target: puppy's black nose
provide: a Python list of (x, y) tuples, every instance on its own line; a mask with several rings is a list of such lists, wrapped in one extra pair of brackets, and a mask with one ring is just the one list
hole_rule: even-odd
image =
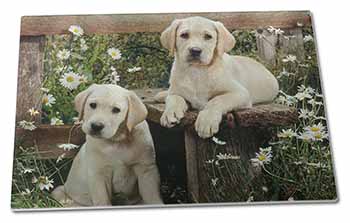
[(95, 123), (91, 123), (91, 129), (96, 132), (97, 132), (101, 131), (104, 127), (104, 125), (102, 123), (98, 122), (93, 122)]
[(196, 47), (193, 47), (189, 49), (191, 56), (195, 57), (199, 57), (202, 51), (200, 48)]

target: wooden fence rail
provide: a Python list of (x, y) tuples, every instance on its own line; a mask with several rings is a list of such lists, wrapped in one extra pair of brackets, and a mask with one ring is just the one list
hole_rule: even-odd
[(220, 21), (229, 29), (250, 29), (265, 28), (272, 26), (284, 29), (294, 28), (298, 27), (298, 23), (302, 24), (305, 26), (311, 26), (310, 12), (306, 11), (299, 11), (291, 12), (282, 11), (278, 12), (248, 12), (190, 13), (144, 14), (130, 14), (108, 15), (79, 15), (57, 16), (26, 16), (22, 17), (21, 28), (21, 36), (35, 36), (61, 34), (68, 34), (68, 27), (73, 24), (82, 26), (87, 34), (108, 34), (119, 33), (142, 32), (162, 32), (174, 19), (181, 18), (185, 18), (191, 16), (203, 16), (215, 20)]

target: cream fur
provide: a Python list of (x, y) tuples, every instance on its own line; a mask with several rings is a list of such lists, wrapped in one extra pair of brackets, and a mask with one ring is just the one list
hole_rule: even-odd
[[(87, 134), (86, 141), (74, 159), (68, 178), (64, 185), (56, 188), (52, 193), (53, 197), (67, 206), (107, 206), (111, 205), (112, 193), (123, 192), (128, 198), (127, 204), (134, 204), (138, 203), (147, 204), (162, 204), (159, 188), (160, 181), (157, 167), (155, 161), (155, 155), (153, 141), (146, 121), (147, 111), (140, 99), (132, 92), (115, 85), (93, 85), (76, 96), (75, 102), (76, 108), (79, 112), (80, 116), (83, 120), (83, 131)], [(97, 121), (103, 123), (105, 127), (99, 135), (92, 134), (91, 123)], [(113, 106), (120, 109), (119, 113), (112, 113)], [(90, 103), (95, 103), (98, 105), (94, 109), (90, 107)]]
[[(254, 60), (247, 57), (237, 56), (231, 56), (226, 53), (234, 47), (235, 39), (221, 23), (212, 21), (202, 17), (192, 17), (184, 19), (177, 20), (161, 34), (161, 41), (164, 47), (168, 49), (175, 57), (169, 82), (170, 86), (166, 100), (166, 107), (161, 119), (161, 125), (168, 127), (172, 127), (178, 123), (184, 117), (184, 113), (188, 108), (187, 102), (194, 108), (200, 110), (195, 124), (195, 128), (199, 136), (203, 138), (207, 138), (212, 136), (219, 131), (219, 125), (224, 114), (232, 110), (249, 107), (253, 104), (272, 101), (277, 94), (279, 89), (278, 83), (275, 77), (261, 64)], [(189, 50), (193, 47), (200, 48), (202, 52), (199, 60), (191, 60)], [(188, 38), (184, 39), (181, 35), (184, 32), (188, 34)], [(212, 38), (206, 38), (209, 33)]]

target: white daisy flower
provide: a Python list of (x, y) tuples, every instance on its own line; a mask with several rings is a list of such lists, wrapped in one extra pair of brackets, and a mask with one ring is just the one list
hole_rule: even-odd
[(80, 26), (76, 25), (71, 25), (68, 30), (74, 35), (76, 36), (80, 36), (79, 37), (83, 35), (84, 33), (84, 31)]
[(39, 114), (40, 114), (40, 112), (34, 108), (32, 108), (28, 110), (28, 113), (30, 113), (30, 116), (35, 116)]
[(54, 117), (52, 119), (51, 117), (50, 124), (53, 125), (64, 125), (63, 121), (61, 119)]
[(39, 89), (45, 93), (48, 93), (49, 91), (49, 89), (47, 88), (42, 87), (42, 88)]
[(303, 39), (304, 43), (305, 42), (313, 41), (313, 37), (310, 35), (306, 35)]
[(297, 135), (292, 129), (290, 129), (284, 130), (283, 128), (282, 132), (278, 133), (277, 136), (281, 138), (291, 138)]
[(27, 187), (25, 190), (26, 191), (21, 191), (20, 195), (21, 194), (23, 196), (31, 195), (32, 190), (31, 192)]
[(328, 135), (327, 133), (323, 131), (318, 131), (320, 132), (314, 132), (313, 135), (313, 139), (317, 141), (323, 141), (324, 138), (325, 140), (328, 136)]
[(38, 185), (40, 189), (41, 190), (45, 190), (45, 188), (48, 192), (50, 189), (51, 188), (53, 188), (53, 184), (51, 184), (55, 182), (54, 181), (47, 178), (49, 177), (46, 176), (40, 176), (39, 178), (33, 177), (32, 182), (33, 183), (39, 184)]
[(109, 48), (107, 51), (107, 52), (114, 60), (118, 60), (121, 59), (122, 54), (121, 53), (119, 49), (113, 48)]
[(216, 160), (212, 159), (210, 160), (204, 161), (209, 164), (215, 163), (213, 162)]
[(143, 68), (139, 67), (131, 67), (133, 68), (129, 68), (127, 71), (130, 73), (134, 73), (139, 71)]
[(59, 80), (62, 86), (63, 86), (69, 89), (69, 90), (73, 90), (77, 88), (80, 84), (81, 83), (80, 80), (81, 76), (73, 72), (67, 72), (69, 73), (65, 73)]
[(307, 132), (300, 133), (298, 137), (297, 138), (302, 140), (306, 142), (310, 142), (313, 138), (312, 134), (309, 133), (311, 132), (305, 131)]
[(69, 51), (65, 49), (62, 50), (61, 50), (57, 53), (57, 57), (61, 60), (67, 60), (70, 56), (70, 51)]
[(301, 101), (307, 98), (308, 99), (312, 98), (312, 96), (308, 93), (304, 91), (305, 92), (299, 92), (295, 95), (295, 99), (296, 98), (300, 101)]
[(221, 154), (223, 153), (218, 153), (220, 154), (216, 155), (217, 159), (220, 160), (237, 160), (241, 158), (238, 156), (234, 156), (231, 154), (227, 153)]
[(212, 139), (212, 141), (219, 145), (226, 145), (226, 142), (218, 139), (218, 138), (213, 136)]
[(42, 100), (42, 104), (46, 106), (50, 107), (57, 102), (56, 101), (56, 100), (52, 94), (48, 94), (46, 93), (44, 94), (43, 95)]
[(325, 128), (321, 122), (320, 121), (317, 125), (315, 124), (311, 126), (307, 126), (303, 129), (305, 130), (313, 133), (323, 131)]
[(268, 192), (268, 188), (266, 186), (262, 186), (262, 190), (265, 192)]
[(81, 38), (80, 41), (80, 45), (81, 51), (85, 52), (88, 48), (87, 44), (86, 43), (85, 39)]
[(252, 164), (255, 166), (262, 166), (271, 162), (273, 155), (272, 157), (272, 152), (271, 147), (268, 147), (264, 148), (259, 148), (259, 153), (256, 153), (256, 157), (251, 159)]
[(27, 173), (31, 173), (35, 170), (34, 169), (30, 168), (24, 168), (22, 172), (25, 174)]
[(29, 121), (23, 120), (18, 123), (19, 127), (24, 129), (27, 130), (32, 131), (36, 129), (37, 128), (34, 124), (34, 121)]
[(63, 159), (64, 157), (65, 159), (66, 153), (63, 153), (57, 158), (56, 163), (57, 163), (61, 162)]
[(311, 99), (307, 101), (307, 103), (313, 106), (318, 105), (323, 105), (323, 102), (319, 101), (316, 101), (315, 99)]
[(287, 63), (288, 62), (292, 62), (292, 63), (296, 62), (297, 58), (295, 55), (290, 55), (292, 54), (288, 55), (283, 59), (282, 58), (282, 62)]
[(216, 186), (219, 179), (217, 178), (213, 178), (215, 179), (211, 179), (211, 184), (214, 186)]
[(57, 146), (65, 151), (69, 151), (77, 148), (80, 146), (74, 144), (68, 143), (66, 144), (61, 144)]
[(284, 33), (284, 31), (279, 28), (274, 28), (273, 26), (269, 26), (267, 29), (269, 32), (275, 35), (283, 35)]
[(300, 109), (299, 112), (299, 118), (306, 119), (311, 118), (309, 117), (314, 117), (315, 115), (316, 114), (312, 111), (307, 110), (309, 109)]
[(88, 82), (88, 78), (84, 75), (80, 75), (79, 78), (79, 82), (82, 83), (87, 83)]

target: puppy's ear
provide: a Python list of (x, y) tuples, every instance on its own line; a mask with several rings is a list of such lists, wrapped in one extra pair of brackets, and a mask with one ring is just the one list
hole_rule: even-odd
[(86, 103), (88, 97), (98, 85), (97, 84), (93, 84), (85, 90), (76, 95), (74, 102), (75, 106), (75, 109), (78, 113), (79, 111), (79, 120), (81, 120), (83, 119), (85, 103)]
[(130, 133), (134, 127), (138, 124), (145, 120), (147, 116), (148, 112), (145, 106), (141, 100), (134, 92), (130, 91), (129, 95), (127, 96), (128, 98), (128, 110), (126, 122), (126, 125), (129, 131)]
[(226, 28), (221, 22), (215, 22), (215, 25), (217, 33), (217, 52), (219, 56), (223, 55), (225, 52), (229, 52), (234, 46), (236, 42), (235, 38), (234, 37)]
[(160, 40), (163, 47), (169, 50), (170, 55), (172, 55), (173, 56), (175, 51), (176, 45), (176, 36), (177, 30), (181, 22), (181, 20), (177, 19), (173, 21), (171, 25), (164, 30), (161, 35)]

